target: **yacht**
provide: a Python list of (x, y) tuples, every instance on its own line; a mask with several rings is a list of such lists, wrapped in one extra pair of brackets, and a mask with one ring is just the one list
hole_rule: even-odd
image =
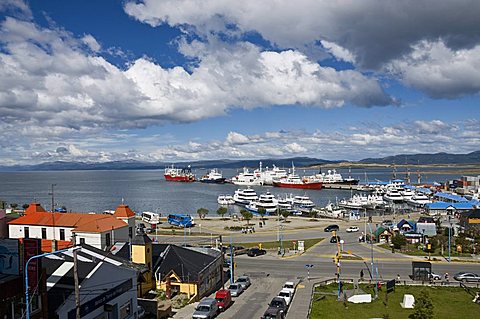
[(432, 202), (429, 198), (429, 197), (424, 194), (416, 192), (415, 193), (407, 202), (409, 204), (416, 207), (422, 207)]
[(219, 195), (217, 199), (217, 202), (218, 204), (223, 206), (227, 205), (231, 205), (235, 204), (235, 200), (234, 200), (232, 195)]
[(404, 201), (408, 201), (409, 200), (413, 197), (414, 193), (410, 188), (405, 188), (399, 191), (402, 196)]
[(221, 172), (220, 172), (215, 168), (213, 169), (211, 169), (209, 173), (201, 177), (200, 182), (205, 183), (216, 183), (218, 184), (225, 183), (225, 178), (223, 177)]
[(314, 207), (315, 207), (315, 205), (310, 199), (308, 196), (302, 196), (298, 195), (293, 198), (293, 206), (296, 207), (310, 209)]
[(258, 213), (259, 208), (264, 208), (267, 214), (274, 213), (277, 209), (278, 205), (278, 201), (275, 197), (275, 196), (268, 192), (265, 194), (261, 194), (258, 198), (257, 200), (253, 200), (245, 207), (249, 210), (255, 213)]
[(254, 190), (250, 188), (245, 188), (247, 189), (237, 189), (234, 194), (233, 197), (235, 204), (242, 205), (244, 206), (249, 204), (252, 201), (254, 201), (258, 199), (258, 197), (255, 191), (256, 190)]
[(254, 173), (250, 172), (246, 166), (241, 173), (240, 173), (236, 176), (232, 177), (231, 182), (234, 184), (238, 185), (255, 186), (263, 185), (263, 181), (257, 177)]
[(339, 202), (339, 206), (342, 207), (353, 209), (358, 209), (366, 207), (368, 204), (368, 197), (364, 195), (356, 194), (354, 194), (350, 199), (346, 200), (344, 199)]
[(388, 188), (384, 196), (383, 195), (384, 200), (388, 202), (399, 203), (403, 201), (403, 198), (397, 188)]

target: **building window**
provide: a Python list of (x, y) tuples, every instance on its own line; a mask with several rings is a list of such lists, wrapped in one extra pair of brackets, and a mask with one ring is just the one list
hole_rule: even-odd
[(24, 227), (24, 238), (29, 238), (29, 227)]
[(106, 238), (105, 236), (106, 240), (106, 245), (107, 247), (111, 245), (111, 240), (110, 233), (106, 233)]
[(42, 235), (42, 239), (47, 239), (47, 229), (45, 228), (41, 228)]
[(64, 229), (60, 229), (60, 240), (65, 240), (65, 230)]

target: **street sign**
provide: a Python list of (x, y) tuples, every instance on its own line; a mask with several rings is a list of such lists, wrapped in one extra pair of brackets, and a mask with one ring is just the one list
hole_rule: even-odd
[(395, 289), (395, 279), (393, 279), (388, 281), (387, 281), (386, 285), (387, 289), (387, 293), (390, 293), (394, 291)]
[(304, 247), (304, 241), (300, 241), (299, 239), (298, 244), (298, 250), (299, 252), (303, 252), (305, 250)]

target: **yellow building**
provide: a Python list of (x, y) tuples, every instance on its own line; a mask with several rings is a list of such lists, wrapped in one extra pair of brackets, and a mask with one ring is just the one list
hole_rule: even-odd
[(132, 262), (145, 265), (149, 271), (145, 271), (140, 274), (138, 280), (138, 296), (142, 296), (149, 291), (155, 288), (155, 281), (153, 276), (152, 259), (153, 254), (152, 243), (151, 239), (145, 234), (137, 234), (132, 241), (131, 256)]
[(157, 288), (165, 291), (168, 297), (172, 297), (180, 293), (186, 294), (190, 300), (198, 300), (216, 290), (221, 286), (223, 267), (222, 255), (217, 251), (206, 249), (203, 250), (194, 248), (186, 247), (186, 248), (174, 245), (158, 244), (154, 244), (155, 258), (155, 277), (157, 281)]

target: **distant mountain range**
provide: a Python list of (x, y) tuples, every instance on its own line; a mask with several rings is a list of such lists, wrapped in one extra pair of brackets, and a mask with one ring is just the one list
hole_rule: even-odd
[[(162, 169), (172, 164), (172, 162), (144, 162), (132, 160), (126, 161), (117, 161), (98, 163), (72, 162), (61, 161), (49, 162), (33, 165), (0, 166), (0, 171), (29, 171), (72, 170), (124, 170), (147, 169)], [(338, 164), (346, 161), (342, 160), (332, 161), (314, 158), (304, 157), (295, 157), (291, 158), (280, 159), (244, 160), (231, 160), (227, 159), (184, 162), (178, 162), (174, 163), (176, 166), (183, 167), (189, 165), (193, 168), (199, 169), (218, 168), (227, 168), (258, 167), (261, 160), (263, 167), (272, 167), (274, 163), (277, 167), (291, 167), (293, 162), (296, 167), (306, 167), (318, 165), (333, 164)], [(420, 164), (480, 164), (480, 150), (466, 154), (452, 154), (446, 153), (424, 154), (406, 154), (391, 156), (380, 158), (368, 158), (352, 163), (359, 164), (380, 164), (389, 165), (394, 163), (398, 165), (405, 164), (411, 165)]]

